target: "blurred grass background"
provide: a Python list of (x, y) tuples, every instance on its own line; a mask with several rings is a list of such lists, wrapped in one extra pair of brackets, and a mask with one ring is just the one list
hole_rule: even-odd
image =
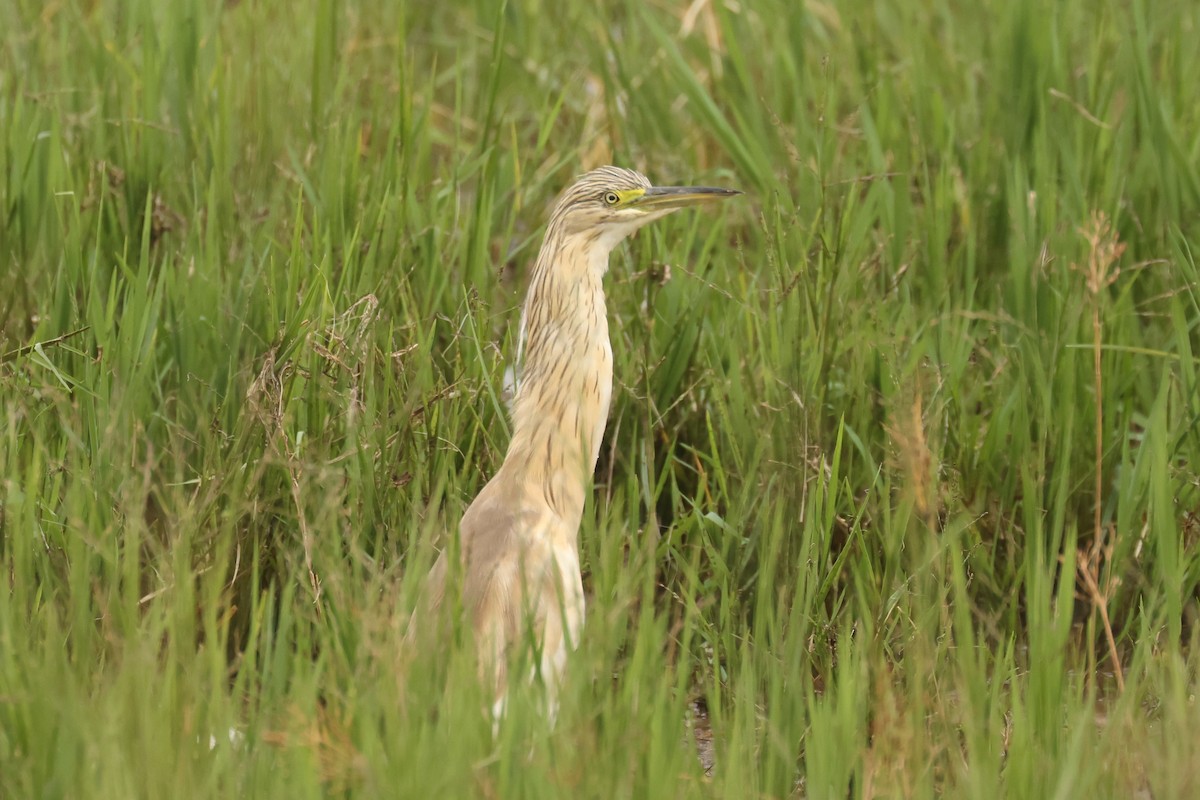
[[(0, 795), (7, 797), (833, 797), (1192, 798), (1200, 794), (1197, 591), (1200, 580), (1200, 102), (1200, 9), (1184, 0), (817, 2), (750, 0), (307, 4), (0, 0)], [(520, 692), (495, 743), (463, 647), (439, 658), (399, 654), (399, 629), (431, 559), (504, 453), (508, 432), (498, 387), (513, 346), (524, 281), (554, 195), (582, 170), (612, 161), (666, 183), (707, 182), (745, 190), (738, 203), (660, 222), (615, 253), (609, 279), (617, 384), (592, 506), (580, 533), (590, 618), (552, 731)]]

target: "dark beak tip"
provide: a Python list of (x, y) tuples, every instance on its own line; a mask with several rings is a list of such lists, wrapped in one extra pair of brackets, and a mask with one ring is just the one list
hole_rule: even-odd
[(661, 187), (650, 187), (645, 192), (646, 196), (654, 197), (681, 194), (712, 195), (717, 196), (731, 196), (743, 194), (742, 190), (721, 187), (701, 186), (663, 186)]

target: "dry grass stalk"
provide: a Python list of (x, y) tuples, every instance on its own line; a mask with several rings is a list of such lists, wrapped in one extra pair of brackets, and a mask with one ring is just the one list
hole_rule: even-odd
[(1115, 578), (1110, 576), (1101, 592), (1100, 584), (1101, 555), (1111, 561), (1112, 546), (1103, 547), (1104, 534), (1102, 518), (1103, 500), (1103, 457), (1102, 332), (1101, 311), (1104, 291), (1116, 281), (1121, 271), (1117, 264), (1125, 249), (1125, 244), (1120, 242), (1107, 215), (1098, 211), (1093, 213), (1090, 223), (1078, 231), (1090, 245), (1087, 266), (1072, 265), (1073, 269), (1082, 273), (1092, 301), (1093, 357), (1093, 375), (1095, 395), (1095, 474), (1093, 516), (1093, 541), (1089, 552), (1079, 551), (1077, 555), (1077, 570), (1092, 602), (1101, 617), (1119, 689), (1124, 690), (1123, 674), (1107, 609), (1108, 594), (1115, 585)]

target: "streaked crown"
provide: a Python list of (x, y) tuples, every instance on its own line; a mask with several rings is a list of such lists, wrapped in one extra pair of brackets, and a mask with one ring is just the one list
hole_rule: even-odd
[(618, 240), (645, 224), (681, 208), (712, 200), (726, 198), (739, 194), (736, 190), (704, 186), (653, 186), (645, 176), (632, 170), (611, 166), (605, 166), (586, 173), (564, 192), (552, 216), (551, 227), (565, 234), (589, 233), (598, 236), (596, 240), (610, 247)]

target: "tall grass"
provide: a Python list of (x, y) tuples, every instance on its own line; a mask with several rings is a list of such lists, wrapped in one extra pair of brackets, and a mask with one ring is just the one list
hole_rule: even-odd
[[(0, 794), (7, 797), (396, 796), (1193, 798), (1200, 790), (1200, 708), (1196, 707), (1200, 515), (1200, 130), (1198, 9), (1179, 0), (850, 3), (378, 3), (0, 3)], [(551, 730), (523, 687), (494, 742), (462, 632), (444, 653), (401, 653), (399, 632), (429, 563), (503, 454), (509, 435), (500, 391), (525, 280), (554, 194), (585, 168), (613, 161), (668, 183), (703, 181), (745, 189), (742, 202), (661, 222), (616, 253), (608, 282), (618, 388), (581, 540), (590, 617)], [(697, 755), (696, 730), (715, 748), (708, 770)], [(1099, 282), (1087, 270), (1115, 252)]]

